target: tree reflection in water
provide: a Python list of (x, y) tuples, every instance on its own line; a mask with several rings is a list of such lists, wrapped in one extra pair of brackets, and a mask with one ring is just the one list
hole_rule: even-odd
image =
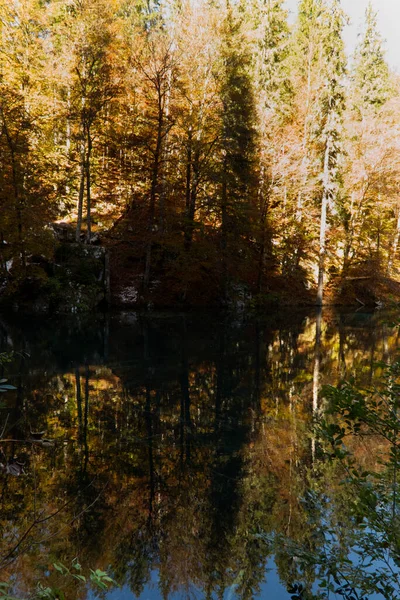
[[(40, 579), (53, 586), (62, 585), (67, 597), (86, 597), (89, 589), (71, 578), (62, 580), (51, 564), (57, 561), (69, 565), (77, 556), (84, 570), (101, 568), (138, 597), (157, 574), (158, 598), (177, 594), (189, 597), (231, 597), (249, 599), (267, 591), (272, 597), (325, 598), (327, 593), (317, 586), (323, 581), (328, 532), (323, 528), (328, 524), (340, 538), (341, 558), (346, 558), (357, 522), (347, 510), (354, 488), (339, 485), (339, 468), (327, 459), (314, 428), (315, 420), (325, 414), (328, 404), (320, 394), (321, 385), (338, 384), (344, 375), (369, 386), (381, 373), (375, 361), (395, 357), (399, 331), (378, 314), (330, 314), (318, 315), (278, 315), (270, 319), (243, 322), (203, 315), (139, 316), (129, 314), (108, 316), (93, 322), (65, 321), (61, 323), (1, 323), (2, 350), (21, 350), (7, 368), (7, 377), (18, 389), (5, 395), (0, 417), (7, 425), (0, 448), (6, 460), (24, 464), (24, 472), (15, 477), (5, 470), (0, 473), (1, 580), (13, 579), (14, 593), (23, 597)], [(353, 437), (350, 447), (363, 470), (379, 469), (376, 456), (386, 449), (381, 437)], [(265, 567), (273, 556), (282, 585), (280, 589)], [(357, 597), (357, 589), (342, 588), (341, 597)], [(53, 446), (32, 438), (32, 432), (42, 432), (42, 439), (55, 441)]]

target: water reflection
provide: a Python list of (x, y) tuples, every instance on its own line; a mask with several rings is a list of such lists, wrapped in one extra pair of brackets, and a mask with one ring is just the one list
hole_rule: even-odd
[[(61, 579), (51, 566), (56, 560), (70, 566), (77, 556), (85, 571), (105, 568), (125, 591), (110, 591), (111, 598), (127, 598), (127, 593), (165, 599), (175, 593), (186, 597), (227, 598), (232, 596), (248, 599), (267, 593), (276, 598), (292, 596), (284, 590), (300, 580), (311, 590), (318, 573), (318, 564), (300, 565), (295, 550), (272, 543), (278, 533), (315, 556), (323, 545), (317, 525), (324, 517), (313, 498), (317, 482), (334, 489), (334, 474), (317, 464), (319, 447), (311, 426), (314, 417), (325, 409), (319, 393), (322, 385), (351, 377), (368, 386), (380, 372), (378, 360), (393, 361), (398, 345), (398, 330), (384, 314), (329, 314), (319, 315), (277, 315), (270, 319), (243, 322), (203, 315), (141, 316), (130, 314), (109, 316), (90, 322), (68, 321), (57, 323), (1, 321), (0, 331), (1, 351), (15, 350), (14, 359), (2, 369), (17, 391), (2, 396), (0, 431), (4, 428), (1, 445), (0, 504), (0, 579), (13, 578), (15, 594), (24, 595), (41, 579), (64, 588), (67, 597), (84, 597), (90, 592), (71, 577)], [(371, 447), (360, 441), (355, 449), (363, 465), (375, 463)], [(281, 583), (279, 592), (276, 576), (265, 568), (273, 556)], [(5, 466), (18, 464), (23, 473), (14, 477)], [(337, 516), (346, 527), (346, 512)]]

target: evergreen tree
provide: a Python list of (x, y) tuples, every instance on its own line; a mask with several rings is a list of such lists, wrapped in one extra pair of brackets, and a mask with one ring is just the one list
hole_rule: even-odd
[(279, 131), (291, 108), (292, 92), (288, 66), (289, 27), (287, 22), (288, 12), (283, 5), (283, 0), (259, 0), (255, 4), (256, 24), (255, 71), (255, 82), (257, 102), (259, 136), (260, 140), (259, 159), (258, 207), (259, 215), (259, 260), (257, 280), (257, 289), (259, 294), (262, 290), (263, 274), (267, 252), (272, 254), (270, 241), (269, 210), (273, 185), (273, 178), (272, 173), (275, 167), (276, 156), (280, 151), (276, 144), (279, 139)]
[(249, 227), (254, 209), (254, 201), (257, 183), (255, 166), (256, 150), (256, 114), (251, 73), (251, 57), (248, 43), (243, 32), (243, 17), (228, 4), (222, 27), (221, 46), (222, 72), (220, 76), (221, 120), (220, 164), (219, 174), (220, 192), (221, 247), (222, 269), (222, 295), (226, 301), (227, 296), (229, 277), (228, 255), (229, 253), (237, 266), (240, 237), (249, 235)]
[(289, 50), (289, 39), (288, 12), (284, 7), (284, 0), (258, 0), (256, 6), (256, 32), (257, 36), (256, 69), (257, 91), (261, 97), (262, 108), (267, 114), (272, 112), (280, 114), (286, 110), (292, 93), (287, 61)]
[(356, 50), (352, 81), (353, 85), (354, 107), (362, 116), (364, 111), (370, 109), (378, 110), (387, 101), (390, 96), (390, 76), (388, 66), (385, 60), (382, 38), (377, 28), (377, 13), (373, 10), (371, 2), (366, 9), (365, 18), (365, 30), (361, 41)]

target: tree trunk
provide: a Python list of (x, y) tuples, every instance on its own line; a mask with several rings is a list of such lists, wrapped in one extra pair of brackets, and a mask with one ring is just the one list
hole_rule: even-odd
[(260, 250), (259, 254), (257, 284), (257, 293), (260, 294), (262, 290), (263, 276), (265, 263), (266, 245), (266, 232), (267, 212), (268, 196), (266, 199), (265, 188), (265, 167), (260, 165), (260, 170), (259, 189), (258, 191), (260, 200), (259, 205), (260, 210), (261, 232)]
[(188, 153), (188, 160), (186, 177), (187, 177), (186, 183), (187, 187), (186, 192), (186, 220), (184, 238), (184, 246), (186, 251), (189, 251), (192, 245), (194, 229), (194, 221), (196, 209), (198, 185), (199, 185), (200, 170), (199, 161), (199, 152), (197, 148), (194, 153), (194, 159), (192, 156), (192, 148)]
[(158, 108), (158, 119), (157, 130), (156, 149), (155, 147), (150, 193), (150, 199), (148, 223), (148, 240), (145, 259), (145, 267), (143, 281), (143, 291), (147, 292), (150, 280), (151, 263), (153, 240), (153, 232), (157, 194), (159, 186), (159, 176), (162, 147), (164, 120), (164, 111), (162, 97), (161, 93), (159, 93)]
[(76, 242), (80, 242), (83, 212), (83, 205), (85, 186), (85, 162), (86, 150), (84, 141), (83, 140), (81, 150), (81, 164), (80, 183), (78, 201), (78, 210), (76, 230)]
[[(313, 419), (315, 421), (318, 415), (319, 405), (320, 372), (321, 356), (321, 343), (322, 321), (322, 310), (319, 308), (316, 320), (315, 341), (314, 361), (313, 380), (313, 403), (312, 407)], [(313, 461), (315, 458), (315, 449), (316, 441), (314, 435), (311, 442), (312, 444), (312, 453)]]
[(188, 132), (188, 136), (186, 158), (186, 170), (185, 193), (185, 200), (186, 212), (185, 210), (186, 222), (184, 228), (184, 244), (185, 250), (189, 250), (191, 245), (191, 237), (192, 239), (191, 231), (192, 227), (191, 226), (190, 216), (191, 210), (191, 198), (192, 176), (192, 128), (190, 127)]
[(87, 204), (87, 219), (86, 217), (87, 224), (87, 228), (86, 239), (87, 243), (90, 243), (91, 237), (91, 173), (90, 169), (91, 163), (92, 139), (91, 140), (90, 129), (88, 125), (87, 136), (87, 151), (85, 167), (86, 190)]
[(222, 298), (225, 303), (227, 301), (228, 289), (228, 275), (227, 254), (228, 218), (227, 180), (227, 169), (226, 158), (224, 158), (221, 203), (221, 247), (222, 269)]
[(326, 146), (324, 162), (323, 183), (323, 190), (320, 221), (320, 235), (319, 254), (318, 277), (317, 306), (322, 306), (323, 302), (324, 282), (325, 266), (326, 244), (327, 218), (328, 199), (329, 191), (329, 181), (330, 177), (329, 170), (330, 148), (330, 141), (328, 138)]
[(23, 238), (22, 208), (23, 204), (23, 193), (22, 198), (19, 190), (18, 171), (16, 155), (16, 148), (4, 118), (3, 120), (3, 128), (6, 136), (7, 142), (11, 157), (12, 175), (12, 180), (14, 203), (16, 214), (18, 241), (19, 250), (21, 258), (21, 264), (25, 272), (26, 269), (26, 257), (25, 246)]

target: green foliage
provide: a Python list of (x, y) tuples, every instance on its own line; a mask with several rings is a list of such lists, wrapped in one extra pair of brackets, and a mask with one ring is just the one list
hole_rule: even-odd
[(385, 55), (383, 47), (383, 41), (377, 27), (377, 14), (373, 9), (370, 2), (365, 13), (365, 31), (360, 43), (356, 50), (354, 67), (352, 76), (354, 100), (354, 107), (362, 118), (364, 111), (370, 109), (377, 110), (384, 105), (391, 95), (391, 88), (389, 71), (388, 66), (385, 60)]
[(14, 352), (4, 352), (0, 353), (0, 365), (3, 365), (11, 362), (13, 358), (14, 354)]
[(261, 96), (262, 111), (270, 115), (272, 111), (284, 115), (288, 110), (288, 106), (294, 94), (290, 77), (288, 61), (290, 32), (287, 19), (288, 12), (283, 5), (283, 0), (270, 0), (256, 2), (256, 15), (260, 32), (258, 36), (258, 44), (255, 58), (256, 76), (258, 87), (258, 92)]
[[(340, 576), (340, 570), (345, 566), (347, 579), (367, 597), (370, 593), (381, 593), (385, 599), (397, 598), (399, 581), (395, 565), (400, 564), (400, 513), (398, 505), (399, 436), (400, 430), (399, 414), (400, 390), (400, 361), (390, 365), (379, 365), (384, 371), (380, 384), (372, 388), (360, 389), (350, 382), (345, 383), (339, 387), (327, 387), (324, 394), (328, 403), (326, 416), (318, 426), (325, 458), (343, 474), (342, 485), (346, 492), (347, 511), (357, 533), (350, 550), (357, 556), (358, 564), (349, 560), (349, 554), (336, 567), (336, 576)], [(372, 437), (383, 444), (381, 455), (376, 457), (379, 468), (363, 468), (349, 448), (349, 441), (359, 438), (367, 440)]]
[[(91, 570), (89, 576), (82, 575), (82, 567), (77, 559), (74, 559), (70, 568), (59, 562), (53, 564), (55, 571), (59, 573), (67, 582), (68, 578), (72, 578), (82, 584), (87, 584), (89, 581), (96, 588), (102, 591), (107, 591), (111, 583), (117, 586), (116, 582), (103, 571), (99, 569)], [(67, 600), (64, 592), (59, 588), (46, 586), (40, 581), (29, 596), (30, 600)], [(22, 599), (9, 594), (9, 590), (13, 588), (11, 583), (0, 583), (0, 600), (20, 600)]]

